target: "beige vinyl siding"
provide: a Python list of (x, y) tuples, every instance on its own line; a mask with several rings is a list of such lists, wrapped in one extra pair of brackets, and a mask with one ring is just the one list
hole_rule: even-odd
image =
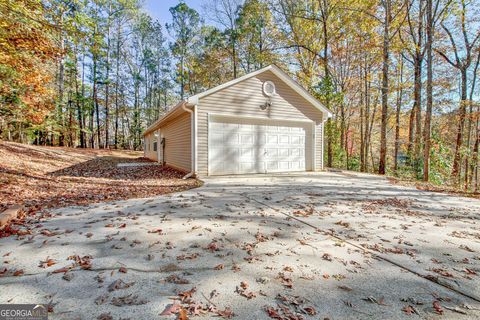
[[(170, 121), (159, 129), (161, 136), (165, 138), (165, 149), (164, 160), (166, 164), (178, 169), (183, 170), (187, 172), (191, 172), (191, 117), (190, 113), (185, 113)], [(161, 146), (159, 143), (159, 149)]]
[(148, 134), (143, 138), (145, 138), (144, 143), (145, 143), (144, 147), (144, 151), (145, 157), (155, 161), (157, 161), (157, 152), (155, 152), (153, 148), (153, 144), (156, 140), (155, 141), (156, 137), (154, 136), (154, 132)]
[[(320, 124), (323, 118), (323, 113), (291, 88), (269, 70), (254, 77), (250, 78), (200, 99), (198, 106), (197, 125), (197, 158), (197, 170), (199, 175), (208, 175), (208, 114), (221, 114), (233, 116), (254, 117), (281, 120), (310, 120)], [(268, 80), (273, 81), (276, 87), (277, 95), (272, 98), (272, 107), (267, 110), (261, 110), (259, 106), (266, 102), (267, 97), (263, 95), (262, 84)], [(317, 133), (317, 140), (316, 149), (318, 153), (318, 140), (323, 138)], [(318, 156), (316, 162), (318, 165)]]

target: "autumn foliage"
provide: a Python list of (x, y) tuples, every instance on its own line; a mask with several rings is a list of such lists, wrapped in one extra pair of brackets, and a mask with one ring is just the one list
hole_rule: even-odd
[(38, 124), (43, 122), (48, 113), (54, 108), (54, 100), (55, 92), (53, 85), (55, 74), (54, 64), (60, 53), (52, 37), (53, 31), (56, 27), (50, 25), (43, 16), (43, 9), (41, 1), (33, 0), (1, 0), (0, 5), (0, 114), (3, 121), (14, 126), (24, 123)]

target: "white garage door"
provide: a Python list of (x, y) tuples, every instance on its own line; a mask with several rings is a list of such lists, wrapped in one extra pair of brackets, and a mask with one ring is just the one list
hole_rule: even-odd
[(211, 117), (209, 123), (209, 140), (208, 144), (209, 154), (209, 175), (240, 174), (253, 173), (286, 172), (311, 170), (311, 153), (311, 140), (306, 138), (311, 136), (311, 124), (286, 121), (256, 120), (258, 119), (241, 120), (222, 117)]

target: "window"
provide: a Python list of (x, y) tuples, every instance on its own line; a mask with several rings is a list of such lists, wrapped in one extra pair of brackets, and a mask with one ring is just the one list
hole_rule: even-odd
[(156, 153), (157, 149), (157, 143), (156, 140), (153, 144), (153, 151), (155, 151)]

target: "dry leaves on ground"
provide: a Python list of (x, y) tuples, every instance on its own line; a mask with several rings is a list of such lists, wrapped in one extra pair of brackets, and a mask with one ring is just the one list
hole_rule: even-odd
[[(0, 142), (0, 212), (12, 205), (17, 204), (24, 206), (24, 211), (28, 214), (33, 214), (44, 209), (62, 207), (72, 205), (84, 205), (98, 202), (147, 197), (181, 191), (199, 186), (200, 182), (194, 179), (182, 179), (184, 173), (165, 167), (155, 165), (118, 168), (117, 163), (152, 162), (148, 159), (141, 157), (143, 153), (134, 151), (77, 149), (62, 147), (52, 147), (34, 146), (15, 143)], [(16, 234), (16, 229), (10, 230), (6, 229), (1, 232), (0, 237)]]

